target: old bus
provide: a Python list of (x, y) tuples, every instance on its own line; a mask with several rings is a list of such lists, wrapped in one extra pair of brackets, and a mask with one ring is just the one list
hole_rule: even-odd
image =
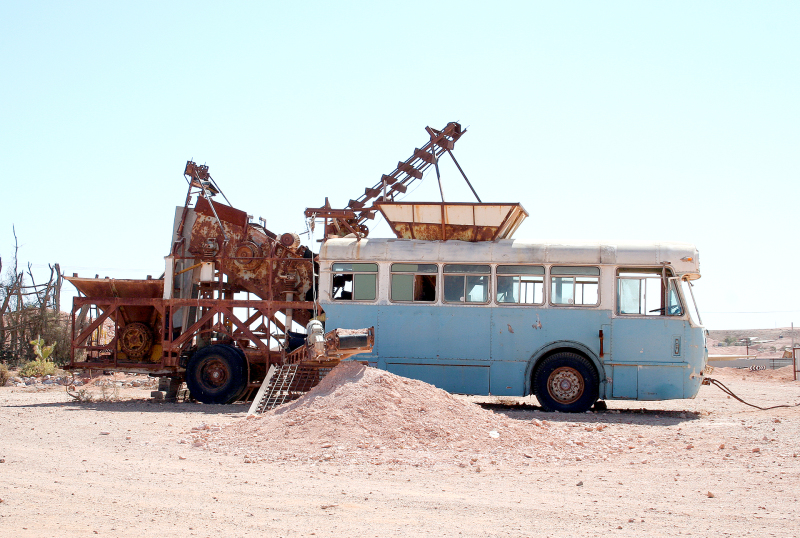
[(374, 352), (358, 356), (375, 366), (403, 376), (418, 379), (454, 393), (506, 396), (535, 395), (543, 409), (567, 412), (583, 412), (600, 400), (654, 400), (692, 398), (697, 394), (707, 359), (705, 336), (691, 290), (691, 281), (700, 277), (698, 253), (694, 245), (679, 243), (611, 243), (595, 244), (537, 243), (514, 239), (476, 242), (345, 237), (325, 239), (320, 250), (319, 301), (326, 314), (326, 329), (376, 327)]

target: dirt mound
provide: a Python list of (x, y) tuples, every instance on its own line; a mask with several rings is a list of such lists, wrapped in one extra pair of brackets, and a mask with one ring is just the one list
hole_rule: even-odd
[[(397, 376), (388, 372), (366, 367), (357, 363), (343, 364), (334, 370), (311, 392), (293, 403), (274, 410), (274, 415), (286, 418), (288, 423), (324, 427), (317, 434), (336, 436), (342, 425), (348, 430), (368, 434), (378, 433), (382, 445), (394, 448), (414, 448), (418, 445), (445, 442), (456, 442), (464, 438), (477, 438), (480, 431), (488, 439), (490, 432), (508, 426), (508, 420), (468, 402), (461, 401), (450, 394), (429, 384)], [(460, 424), (469, 424), (469, 428), (459, 427)]]
[(448, 461), (462, 465), (475, 465), (479, 456), (497, 459), (557, 460), (567, 457), (574, 459), (598, 454), (599, 442), (602, 446), (601, 426), (575, 431), (537, 419), (520, 421), (491, 412), (428, 384), (351, 362), (340, 364), (314, 389), (296, 401), (273, 410), (259, 417), (249, 417), (218, 431), (199, 429), (192, 433), (195, 446), (244, 455), (247, 461), (265, 461), (281, 459), (320, 460), (345, 459), (349, 462), (390, 463), (431, 463)]

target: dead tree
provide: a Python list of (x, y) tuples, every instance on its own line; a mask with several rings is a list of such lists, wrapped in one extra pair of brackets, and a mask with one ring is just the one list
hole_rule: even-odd
[[(21, 361), (32, 357), (31, 340), (40, 336), (50, 343), (55, 342), (64, 359), (68, 353), (68, 341), (66, 318), (60, 314), (60, 292), (63, 279), (59, 264), (48, 265), (51, 273), (47, 282), (40, 284), (36, 283), (30, 262), (27, 271), (30, 281), (28, 285), (24, 272), (20, 271), (18, 265), (18, 243), (15, 230), (12, 226), (15, 243), (13, 265), (7, 276), (0, 284), (0, 360), (15, 365)], [(2, 273), (2, 259), (0, 259), (0, 276)]]

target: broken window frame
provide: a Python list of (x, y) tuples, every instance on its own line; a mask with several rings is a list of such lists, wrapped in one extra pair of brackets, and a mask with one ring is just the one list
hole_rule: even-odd
[[(438, 280), (438, 265), (434, 264), (408, 263), (392, 263), (390, 269), (390, 301), (401, 303), (415, 303), (432, 304), (437, 302)], [(410, 287), (411, 291), (410, 298), (406, 298), (406, 290)]]
[[(365, 262), (336, 262), (331, 265), (331, 300), (345, 302), (373, 302), (377, 299), (378, 264)], [(351, 297), (343, 297), (344, 293), (349, 293)], [(337, 278), (341, 285), (337, 287)], [(347, 289), (347, 284), (350, 284), (350, 290)]]

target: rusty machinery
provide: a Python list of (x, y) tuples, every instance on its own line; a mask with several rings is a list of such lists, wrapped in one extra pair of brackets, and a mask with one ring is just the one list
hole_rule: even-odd
[(71, 368), (90, 368), (145, 373), (185, 380), (194, 398), (207, 403), (225, 403), (244, 397), (260, 385), (270, 364), (280, 365), (295, 361), (330, 365), (350, 355), (371, 349), (373, 332), (365, 328), (362, 338), (343, 346), (335, 335), (329, 335), (324, 346), (314, 346), (290, 330), (295, 322), (305, 327), (315, 317), (313, 252), (301, 244), (298, 235), (289, 232), (277, 236), (260, 223), (253, 223), (245, 212), (212, 199), (222, 192), (205, 167), (188, 161), (184, 173), (189, 187), (184, 205), (176, 209), (172, 241), (162, 279), (133, 280), (68, 277), (80, 292), (73, 302)]

